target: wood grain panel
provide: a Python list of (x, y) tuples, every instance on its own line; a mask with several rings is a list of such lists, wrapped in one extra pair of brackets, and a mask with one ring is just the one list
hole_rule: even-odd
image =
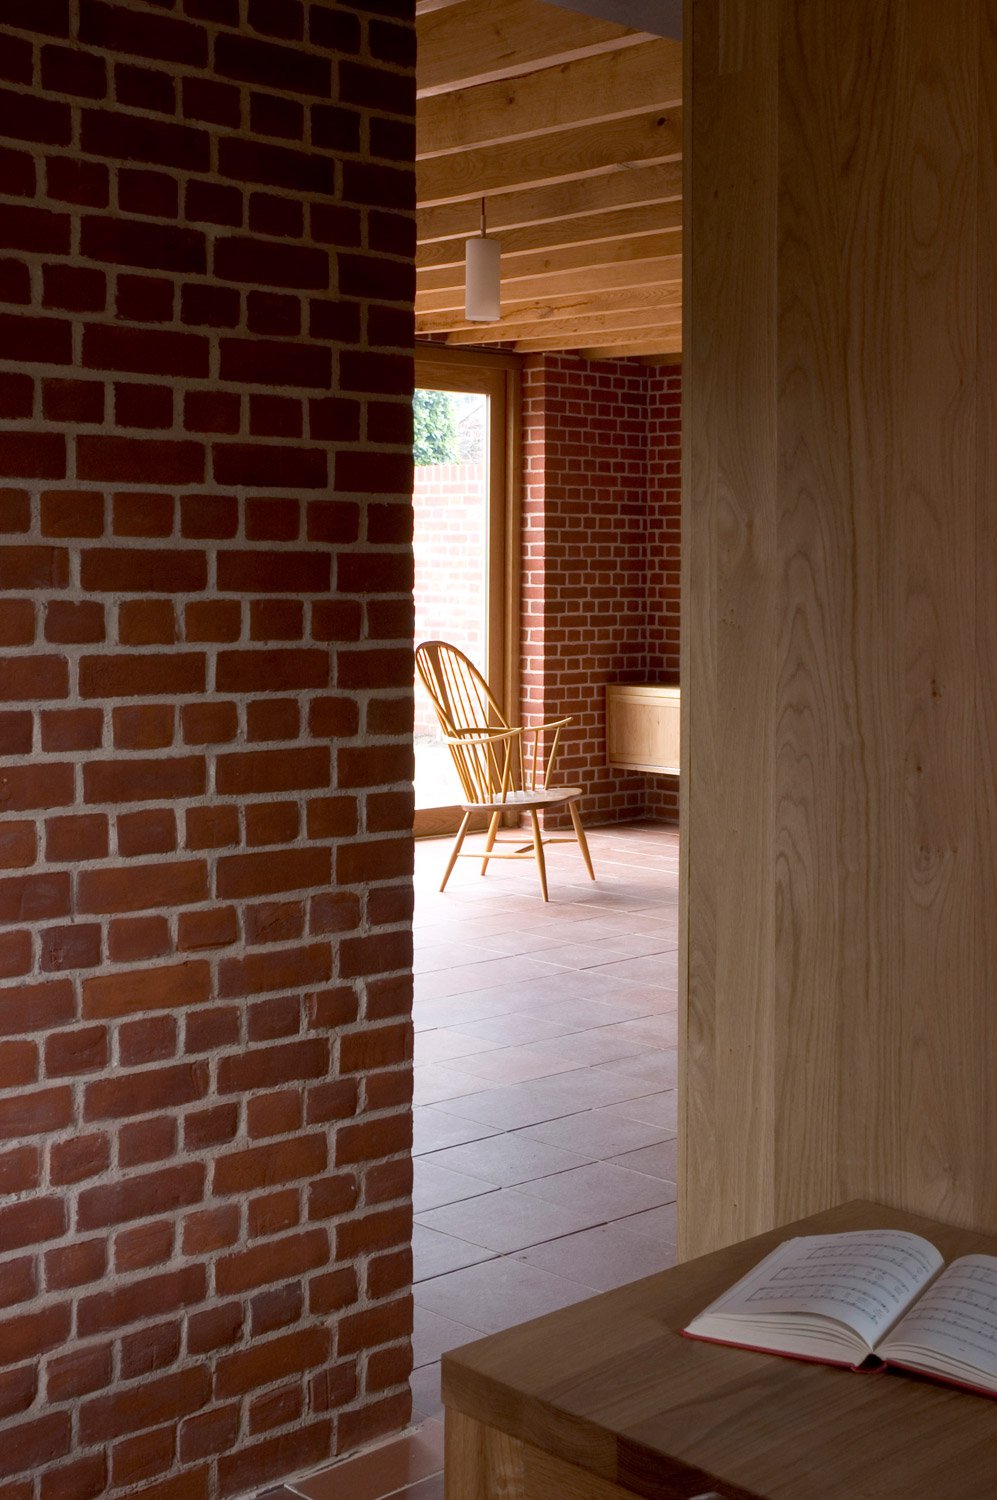
[(997, 699), (991, 666), (997, 647), (994, 409), (995, 120), (997, 0), (885, 0), (869, 8), (763, 0), (744, 11), (745, 0), (705, 0), (693, 8), (686, 379), (686, 755), (687, 928), (683, 963), (688, 1074), (683, 1091), (682, 1246), (689, 1254), (858, 1193), (983, 1230), (997, 1230), (991, 1166), (997, 1143), (991, 1076), (997, 1045), (997, 859)]
[(759, 6), (755, 58), (740, 74), (722, 78), (715, 62), (721, 0), (708, 0), (693, 9), (691, 102), (693, 109), (687, 193), (686, 295), (696, 314), (686, 335), (685, 366), (690, 372), (686, 433), (684, 550), (688, 545), (688, 658), (682, 681), (688, 687), (689, 801), (686, 824), (688, 910), (686, 1064), (682, 1099), (685, 1199), (680, 1218), (681, 1245), (688, 1254), (756, 1232), (774, 1222), (773, 1122), (776, 1108), (774, 926), (774, 762), (776, 663), (770, 644), (775, 632), (776, 513), (775, 334), (775, 263), (777, 185), (776, 22), (771, 3)]

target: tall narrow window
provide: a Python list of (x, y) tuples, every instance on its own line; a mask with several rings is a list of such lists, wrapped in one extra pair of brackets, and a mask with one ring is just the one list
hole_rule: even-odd
[[(414, 511), (415, 515), (415, 640), (443, 639), (459, 647), (486, 676), (508, 716), (516, 717), (518, 697), (516, 633), (518, 609), (518, 566), (515, 444), (518, 438), (518, 362), (507, 356), (471, 356), (449, 351), (420, 352), (416, 358)], [(434, 712), (420, 682), (415, 684), (416, 835), (446, 833), (459, 822), (460, 788)]]

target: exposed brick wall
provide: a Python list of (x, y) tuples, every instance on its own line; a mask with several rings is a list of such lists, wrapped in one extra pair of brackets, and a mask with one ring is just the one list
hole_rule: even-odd
[[(415, 468), (415, 640), (443, 639), (453, 643), (484, 670), (486, 617), (485, 564), (488, 537), (486, 471), (483, 463), (420, 465)], [(430, 701), (420, 683), (415, 697), (415, 736), (438, 736), (438, 722)]]
[(571, 354), (530, 357), (524, 367), (523, 712), (533, 719), (575, 715), (558, 758), (558, 779), (585, 786), (584, 815), (593, 823), (649, 815), (672, 819), (678, 814), (675, 779), (614, 770), (606, 765), (604, 689), (607, 682), (678, 679), (678, 490), (680, 374), (629, 361), (591, 364)]
[(406, 0), (4, 0), (0, 46), (0, 357), (0, 748), (0, 1137), (0, 1491), (7, 1500), (141, 1493), (151, 1500), (242, 1494), (406, 1421), (409, 1350), (411, 487), (412, 23)]
[[(647, 596), (648, 610), (646, 671), (649, 680), (680, 682), (681, 427), (681, 369), (664, 367), (648, 369), (648, 479)], [(670, 823), (678, 820), (678, 780), (672, 777), (649, 776), (645, 778), (645, 815)]]

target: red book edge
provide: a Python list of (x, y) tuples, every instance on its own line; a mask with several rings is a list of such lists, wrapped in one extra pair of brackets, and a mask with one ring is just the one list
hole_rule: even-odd
[(901, 1370), (931, 1384), (940, 1384), (993, 1400), (997, 1398), (997, 1391), (949, 1376), (945, 1374), (918, 1368), (895, 1360), (885, 1360), (872, 1353), (858, 1365), (845, 1361), (769, 1348), (756, 1344), (746, 1344), (735, 1341), (706, 1336), (683, 1328), (680, 1332), (680, 1336), (696, 1341), (808, 1363), (812, 1363), (869, 1374), (886, 1372), (892, 1369)]

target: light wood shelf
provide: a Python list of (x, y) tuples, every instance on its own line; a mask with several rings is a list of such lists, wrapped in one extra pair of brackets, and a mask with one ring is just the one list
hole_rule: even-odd
[(607, 760), (609, 765), (628, 769), (675, 776), (679, 775), (680, 713), (680, 689), (676, 686), (641, 684), (606, 684), (606, 703)]

